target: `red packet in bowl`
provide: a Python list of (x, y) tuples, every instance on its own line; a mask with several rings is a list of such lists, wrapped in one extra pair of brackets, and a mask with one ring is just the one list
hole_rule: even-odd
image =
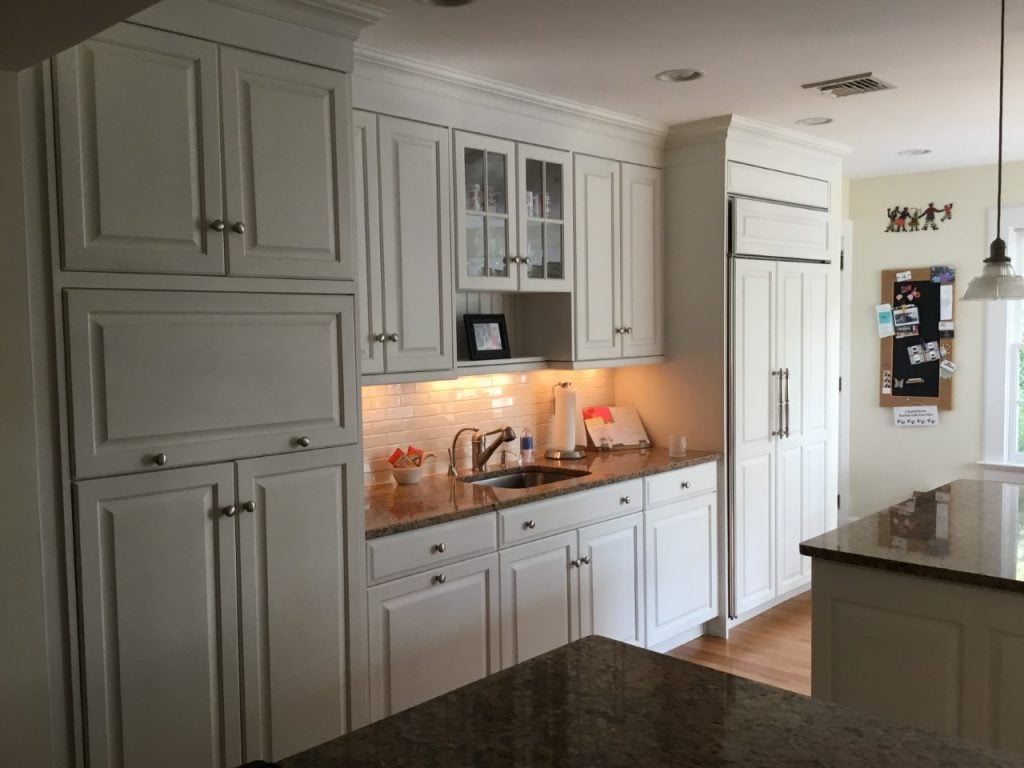
[(415, 466), (422, 466), (424, 455), (424, 451), (411, 445), (406, 450), (408, 458), (412, 461)]

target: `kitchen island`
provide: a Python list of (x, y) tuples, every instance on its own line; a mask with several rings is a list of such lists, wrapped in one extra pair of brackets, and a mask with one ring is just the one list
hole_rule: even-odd
[(812, 695), (889, 719), (968, 739), (981, 745), (1024, 753), (1024, 505), (1024, 486), (994, 482), (958, 480), (801, 544), (801, 553), (813, 557)]
[(678, 768), (682, 766), (830, 766), (883, 768), (1020, 766), (1024, 764), (1013, 756), (978, 750), (956, 740), (858, 715), (832, 705), (593, 635), (279, 762), (281, 768), (398, 768), (547, 766)]

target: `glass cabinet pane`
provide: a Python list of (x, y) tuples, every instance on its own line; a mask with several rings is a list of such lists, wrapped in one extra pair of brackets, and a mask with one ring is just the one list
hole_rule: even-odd
[(544, 218), (561, 220), (563, 216), (563, 194), (562, 179), (563, 169), (561, 164), (553, 163), (545, 163), (545, 175)]
[(563, 225), (558, 223), (544, 223), (545, 269), (540, 276), (552, 279), (560, 279), (564, 277), (563, 258), (564, 249), (563, 236)]
[(506, 193), (506, 156), (500, 153), (486, 152), (486, 209), (488, 213), (506, 214), (507, 210)]
[(484, 208), (485, 166), (485, 151), (468, 148), (465, 151), (465, 189), (466, 199), (464, 203), (466, 211), (482, 212)]
[(466, 232), (466, 253), (467, 275), (472, 276), (486, 276), (487, 272), (484, 227), (484, 217), (480, 215), (467, 215), (465, 224)]
[(508, 254), (507, 243), (507, 228), (505, 219), (496, 217), (486, 217), (487, 239), (487, 260), (489, 267), (489, 276), (502, 277), (509, 275), (509, 265), (506, 258)]
[(526, 178), (525, 183), (525, 198), (523, 202), (525, 206), (525, 215), (529, 218), (536, 218), (542, 216), (542, 204), (544, 188), (543, 183), (543, 169), (544, 165), (543, 161), (527, 159), (525, 165)]
[(526, 257), (528, 261), (528, 275), (532, 278), (540, 278), (544, 276), (544, 259), (543, 226), (539, 221), (527, 221), (527, 230)]

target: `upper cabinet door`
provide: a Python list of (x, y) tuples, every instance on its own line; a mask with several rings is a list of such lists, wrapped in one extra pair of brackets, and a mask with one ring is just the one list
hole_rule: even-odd
[(377, 116), (369, 112), (353, 111), (353, 163), (355, 258), (357, 275), (361, 372), (367, 374), (384, 373), (384, 325), (380, 228), (380, 201)]
[(363, 530), (362, 455), (357, 445), (293, 455), (273, 456), (238, 462), (240, 594), (245, 621), (242, 630), (246, 703), (247, 759), (278, 760), (343, 734), (348, 729), (348, 656), (346, 632), (346, 582), (347, 544), (354, 530)]
[(516, 214), (517, 208), (515, 144), (510, 141), (455, 131), (456, 224), (457, 284), (458, 289), (515, 290), (519, 287), (519, 265), (521, 257), (517, 244)]
[(535, 292), (571, 292), (573, 284), (572, 174), (570, 153), (541, 147), (518, 144), (518, 159), (520, 203), (519, 226), (520, 290)]
[(576, 293), (576, 360), (590, 360), (622, 357), (621, 293), (619, 283), (621, 268), (619, 231), (620, 211), (620, 166), (618, 162), (581, 155), (575, 155), (575, 187), (576, 247), (575, 251)]
[(242, 763), (236, 565), (233, 470), (229, 463), (138, 476), (109, 478), (81, 483), (76, 486), (75, 523), (78, 561), (85, 704), (88, 711), (88, 764), (96, 768), (222, 768)]
[(450, 158), (448, 129), (436, 126), (381, 116), (379, 120), (379, 134), (382, 240), (382, 257), (384, 268), (385, 348), (386, 366), (388, 373), (452, 369), (454, 363), (453, 302), (451, 284)]
[(349, 78), (345, 74), (223, 47), (221, 51), (229, 269), (232, 274), (308, 278), (354, 279), (350, 218), (350, 165), (351, 151)]
[(813, 210), (775, 203), (744, 199), (735, 199), (732, 204), (732, 253), (740, 255), (763, 256), (775, 258), (798, 258), (824, 260), (830, 259), (830, 233), (828, 212)]
[(626, 164), (622, 164), (622, 264), (621, 273), (622, 297), (623, 353), (625, 357), (638, 357), (664, 354), (664, 277), (662, 207), (662, 172), (658, 169)]
[(220, 140), (216, 46), (192, 38), (121, 24), (56, 57), (55, 76), (59, 134), (64, 268), (71, 270), (213, 274), (224, 274), (223, 235), (219, 232), (222, 207)]
[(84, 477), (186, 465), (233, 458), (292, 452), (311, 447), (356, 443), (358, 418), (355, 367), (354, 302), (351, 296), (290, 295), (74, 290), (67, 293), (67, 321), (76, 477)]

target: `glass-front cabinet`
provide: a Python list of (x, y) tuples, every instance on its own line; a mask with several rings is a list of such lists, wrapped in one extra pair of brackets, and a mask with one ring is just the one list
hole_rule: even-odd
[(457, 131), (455, 137), (456, 189), (457, 288), (465, 290), (505, 291), (570, 291), (572, 282), (570, 245), (573, 241), (568, 227), (566, 201), (571, 200), (570, 153), (521, 144), (495, 138)]

